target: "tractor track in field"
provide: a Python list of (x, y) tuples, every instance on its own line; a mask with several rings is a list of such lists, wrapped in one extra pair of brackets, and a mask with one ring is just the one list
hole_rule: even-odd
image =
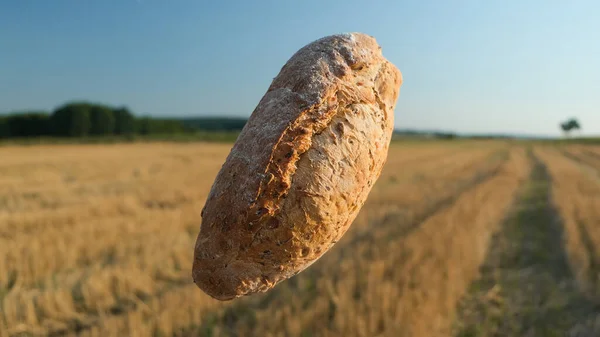
[(596, 159), (600, 159), (600, 153), (593, 151), (589, 149), (585, 149), (587, 150), (584, 150), (584, 153), (591, 157), (595, 158)]
[(569, 266), (563, 239), (563, 226), (551, 200), (551, 179), (545, 165), (530, 150), (529, 155), (534, 164), (528, 183), (524, 186), (500, 230), (494, 235), (485, 261), (480, 270), (480, 278), (473, 282), (468, 293), (459, 304), (453, 335), (457, 337), (520, 336), (532, 337), (537, 336), (594, 336), (576, 330), (578, 326), (596, 316), (600, 311), (580, 290), (577, 282)]
[[(589, 272), (584, 281), (586, 283), (585, 287), (589, 290), (590, 296), (598, 299), (600, 295), (597, 291), (600, 280), (593, 275), (597, 275), (600, 270), (600, 262), (597, 257), (597, 249), (595, 244), (591, 238), (591, 234), (577, 212), (574, 216), (581, 242), (587, 253), (587, 264)], [(561, 154), (570, 160), (576, 162), (582, 170), (594, 173), (600, 180), (600, 167), (597, 167), (589, 163), (586, 159), (586, 157), (595, 157), (600, 158), (600, 154), (594, 152), (586, 149), (583, 154), (574, 154), (562, 149)], [(599, 323), (598, 333), (600, 336), (600, 325)]]
[(595, 172), (595, 173), (599, 179), (600, 177), (600, 167), (597, 167), (589, 163), (585, 158), (585, 156), (572, 153), (568, 152), (567, 150), (561, 149), (560, 152), (562, 155), (571, 160), (582, 166), (583, 166), (583, 168), (591, 172)]

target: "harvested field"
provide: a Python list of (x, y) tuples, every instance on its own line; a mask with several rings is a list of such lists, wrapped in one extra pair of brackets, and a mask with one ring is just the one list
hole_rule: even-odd
[[(597, 294), (596, 247), (600, 231), (593, 229), (600, 221), (600, 179), (593, 153), (600, 153), (597, 148), (535, 148), (530, 154), (524, 146), (499, 142), (458, 142), (393, 143), (385, 169), (352, 227), (332, 249), (308, 269), (267, 293), (223, 303), (204, 295), (191, 281), (192, 250), (200, 224), (200, 211), (213, 180), (232, 145), (199, 143), (180, 144), (78, 145), (14, 147), (0, 147), (0, 336), (433, 336), (449, 336), (472, 323), (487, 319), (466, 314), (470, 305), (481, 305), (473, 286), (485, 279), (490, 288), (507, 278), (489, 278), (490, 254), (520, 254), (525, 238), (539, 243), (532, 257), (544, 269), (546, 258), (563, 263), (552, 267), (573, 275), (567, 293), (568, 303), (586, 303), (585, 310), (573, 314), (571, 320), (560, 327), (561, 331), (593, 331), (595, 323), (594, 298)], [(553, 229), (547, 236), (516, 230), (530, 220)], [(528, 303), (526, 308), (545, 318), (547, 306)], [(526, 186), (542, 184), (547, 192), (529, 195)], [(500, 236), (514, 244), (513, 251), (496, 242)], [(522, 266), (514, 259), (507, 260), (518, 272)], [(553, 307), (553, 316), (571, 307)], [(550, 254), (536, 254), (549, 247), (556, 249)], [(556, 210), (555, 218), (540, 209)], [(492, 336), (488, 333), (462, 336)]]
[(481, 269), (481, 277), (471, 285), (469, 294), (463, 298), (459, 306), (459, 313), (454, 332), (454, 336), (567, 336), (572, 329), (594, 311), (594, 305), (581, 292), (569, 266), (566, 252), (562, 247), (564, 239), (563, 227), (550, 201), (551, 182), (547, 167), (534, 155), (530, 153), (531, 160), (534, 166), (529, 180), (520, 193), (513, 210), (494, 237), (488, 250), (488, 255)]
[(600, 301), (600, 252), (597, 252), (600, 242), (600, 231), (597, 227), (600, 223), (600, 171), (580, 157), (566, 156), (557, 151), (550, 149), (540, 149), (539, 154), (546, 164), (553, 180), (553, 198), (567, 233), (566, 237), (567, 247), (574, 271), (582, 287), (590, 297)]

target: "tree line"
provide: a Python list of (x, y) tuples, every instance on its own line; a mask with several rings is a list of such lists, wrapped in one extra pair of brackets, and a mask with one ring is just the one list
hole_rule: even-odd
[(26, 111), (0, 115), (0, 138), (15, 138), (49, 136), (62, 137), (83, 137), (94, 136), (127, 135), (168, 134), (193, 132), (198, 130), (209, 131), (238, 131), (244, 126), (245, 120), (241, 119), (231, 120), (224, 118), (199, 118), (175, 119), (144, 117), (137, 117), (126, 107), (112, 107), (107, 105), (84, 102), (70, 102), (57, 108), (51, 113), (40, 111)]

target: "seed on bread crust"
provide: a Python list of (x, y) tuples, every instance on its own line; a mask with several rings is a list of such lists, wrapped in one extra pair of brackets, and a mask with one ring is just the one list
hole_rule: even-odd
[(353, 222), (379, 175), (385, 162), (394, 126), (394, 109), (402, 82), (401, 72), (381, 55), (381, 49), (374, 38), (360, 33), (327, 36), (302, 48), (285, 64), (248, 120), (215, 180), (201, 214), (202, 224), (196, 241), (192, 274), (196, 285), (215, 299), (226, 300), (271, 289), (278, 283), (297, 274), (315, 262), (339, 240)]

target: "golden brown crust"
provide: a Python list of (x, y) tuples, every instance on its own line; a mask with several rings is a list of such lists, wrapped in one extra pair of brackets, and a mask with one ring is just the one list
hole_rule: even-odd
[(213, 298), (225, 300), (270, 289), (277, 283), (298, 273), (322, 256), (346, 231), (362, 206), (385, 161), (393, 127), (393, 112), (402, 80), (401, 72), (383, 57), (375, 39), (363, 34), (353, 33), (330, 36), (316, 41), (299, 50), (283, 67), (250, 117), (216, 178), (202, 212), (202, 224), (194, 252), (193, 277), (196, 284)]

